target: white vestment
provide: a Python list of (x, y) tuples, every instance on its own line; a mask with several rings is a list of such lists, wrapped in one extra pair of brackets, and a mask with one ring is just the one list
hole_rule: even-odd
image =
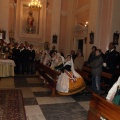
[(118, 82), (115, 82), (111, 89), (110, 89), (106, 98), (108, 101), (112, 101), (114, 97), (115, 93), (116, 95), (117, 88), (120, 84), (120, 76), (117, 81)]

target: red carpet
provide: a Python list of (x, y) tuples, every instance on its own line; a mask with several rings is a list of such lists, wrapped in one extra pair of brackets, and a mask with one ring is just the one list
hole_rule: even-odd
[(21, 90), (16, 89), (14, 90), (0, 90), (0, 120), (26, 120), (26, 117), (23, 103), (23, 99)]

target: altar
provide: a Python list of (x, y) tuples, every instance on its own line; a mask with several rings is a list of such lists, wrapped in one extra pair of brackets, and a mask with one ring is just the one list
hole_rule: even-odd
[(14, 76), (14, 70), (15, 64), (13, 60), (7, 59), (0, 59), (0, 77), (7, 77)]

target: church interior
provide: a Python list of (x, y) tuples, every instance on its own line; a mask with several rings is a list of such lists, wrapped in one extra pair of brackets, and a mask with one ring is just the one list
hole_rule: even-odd
[(118, 120), (120, 116), (120, 75), (120, 46), (119, 42), (120, 28), (120, 17), (119, 13), (120, 7), (120, 0), (0, 0), (0, 120)]

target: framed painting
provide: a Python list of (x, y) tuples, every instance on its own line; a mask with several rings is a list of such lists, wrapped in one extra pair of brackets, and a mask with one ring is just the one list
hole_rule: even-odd
[(0, 41), (2, 38), (2, 33), (0, 31)]
[(118, 43), (119, 37), (119, 33), (117, 32), (113, 34), (113, 43), (116, 45), (120, 44)]
[(90, 36), (90, 40), (89, 43), (92, 44), (94, 44), (94, 34), (91, 30)]
[(28, 5), (28, 3), (29, 2), (21, 1), (20, 8), (20, 20), (19, 33), (20, 37), (24, 37), (37, 38), (41, 38), (42, 26), (41, 11), (40, 9), (34, 10), (36, 9), (30, 9)]

